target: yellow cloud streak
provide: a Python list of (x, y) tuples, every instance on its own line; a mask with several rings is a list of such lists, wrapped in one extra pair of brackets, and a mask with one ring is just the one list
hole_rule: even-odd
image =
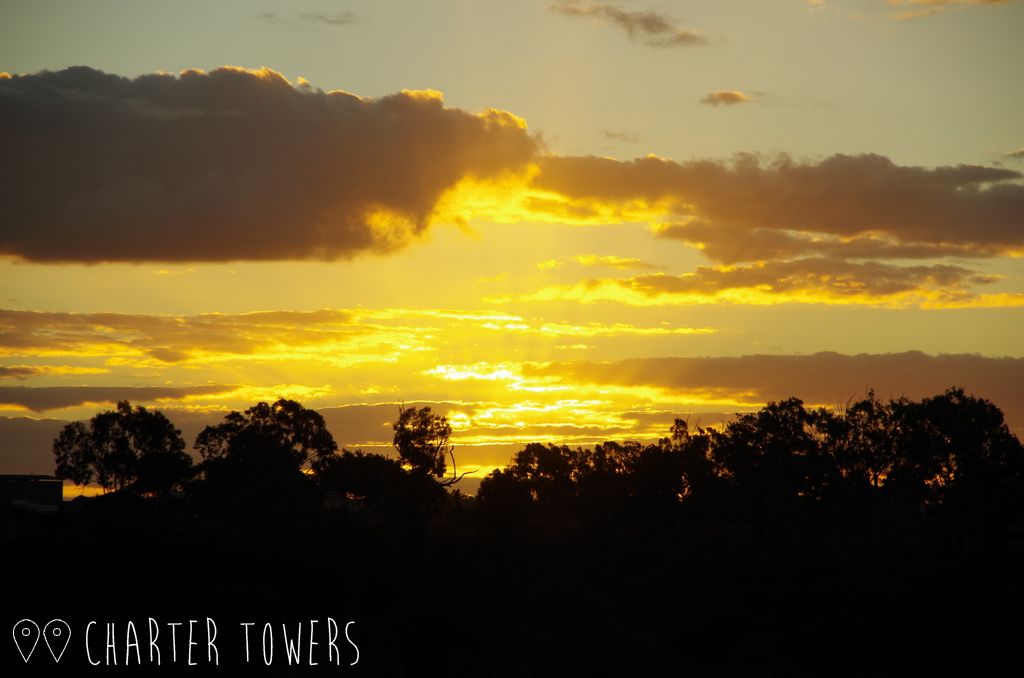
[(535, 223), (548, 223), (578, 226), (629, 223), (653, 223), (670, 214), (678, 213), (682, 207), (678, 200), (668, 199), (653, 201), (642, 199), (603, 201), (592, 199), (574, 199), (557, 192), (539, 189), (531, 183), (539, 175), (540, 169), (535, 163), (522, 173), (505, 173), (500, 179), (483, 181), (473, 177), (464, 178), (440, 197), (434, 210), (433, 219), (445, 223), (466, 224), (474, 219), (498, 224)]
[[(534, 395), (532, 400), (522, 401), (509, 406), (498, 406), (484, 412), (535, 412), (548, 414), (563, 408), (570, 402), (576, 408), (582, 403), (599, 404), (614, 401), (642, 402), (705, 408), (739, 407), (748, 408), (760, 406), (763, 402), (757, 394), (749, 390), (693, 389), (680, 390), (646, 385), (627, 386), (569, 381), (557, 376), (532, 377), (524, 376), (521, 369), (528, 363), (500, 362), (480, 362), (466, 365), (439, 365), (421, 372), (425, 376), (438, 378), (446, 381), (488, 383), (494, 385), (487, 388), (488, 398), (496, 401), (507, 400), (509, 393), (528, 392)], [(565, 400), (563, 396), (567, 392), (582, 397), (589, 397), (593, 400)], [(554, 400), (546, 402), (535, 399), (549, 393)], [(603, 413), (598, 421), (608, 424), (607, 413)], [(474, 420), (481, 418), (479, 412)]]
[(898, 309), (916, 307), (930, 309), (975, 308), (1011, 308), (1024, 306), (1024, 293), (1003, 293), (974, 295), (966, 292), (921, 288), (889, 294), (872, 294), (853, 292), (834, 293), (824, 288), (809, 288), (778, 291), (767, 285), (700, 292), (642, 291), (626, 286), (623, 281), (613, 279), (589, 281), (566, 285), (552, 285), (529, 294), (486, 297), (485, 301), (495, 304), (515, 302), (556, 301), (573, 301), (586, 304), (601, 302), (615, 302), (640, 307), (700, 305), (724, 303), (734, 305), (765, 306), (785, 304), (812, 304), (877, 307)]
[(92, 316), (71, 314), (47, 321), (31, 315), (13, 317), (22, 326), (22, 333), (13, 344), (0, 348), (0, 355), (22, 358), (104, 358), (106, 367), (71, 367), (49, 368), (51, 374), (100, 373), (116, 366), (159, 370), (171, 366), (192, 369), (248, 364), (314, 363), (342, 369), (372, 363), (393, 363), (409, 354), (429, 354), (448, 342), (462, 343), (474, 333), (507, 333), (532, 335), (540, 338), (697, 335), (714, 334), (714, 328), (671, 327), (665, 324), (648, 327), (621, 323), (556, 323), (504, 313), (425, 309), (358, 309), (353, 311), (333, 310), (288, 314), (265, 312), (227, 316), (207, 315), (192, 317), (156, 316), (118, 316), (100, 325)]
[(317, 386), (283, 383), (273, 385), (261, 386), (251, 385), (241, 386), (225, 392), (213, 394), (188, 394), (180, 398), (168, 399), (157, 399), (153, 402), (173, 403), (175, 410), (191, 412), (220, 412), (226, 409), (239, 409), (248, 407), (259, 401), (271, 402), (283, 398), (304, 401), (331, 396), (334, 392), (333, 386), (327, 385)]
[(10, 368), (14, 370), (24, 370), (33, 376), (38, 375), (56, 376), (75, 375), (85, 375), (106, 374), (110, 372), (110, 369), (99, 367), (89, 367), (62, 365), (5, 365), (1, 367)]

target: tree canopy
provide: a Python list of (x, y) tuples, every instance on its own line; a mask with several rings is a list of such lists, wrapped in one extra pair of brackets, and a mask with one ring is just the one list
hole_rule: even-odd
[[(516, 454), (507, 468), (494, 471), (482, 481), (477, 500), (481, 513), (500, 523), (540, 516), (563, 518), (607, 518), (639, 511), (648, 516), (671, 516), (684, 507), (694, 515), (760, 519), (822, 508), (850, 515), (869, 507), (913, 513), (937, 510), (978, 517), (1013, 512), (1024, 519), (1024, 450), (995, 405), (956, 388), (916, 402), (903, 397), (883, 402), (872, 393), (837, 410), (807, 407), (797, 397), (769, 403), (758, 411), (740, 414), (719, 428), (694, 428), (676, 418), (667, 437), (653, 443), (608, 441), (588, 448), (530, 442)], [(202, 459), (201, 478), (192, 484), (198, 504), (271, 512), (319, 505), (323, 492), (338, 492), (396, 516), (429, 511), (444, 504), (445, 488), (462, 478), (455, 470), (446, 478), (449, 458), (454, 466), (451, 424), (429, 407), (401, 408), (392, 430), (397, 459), (357, 451), (340, 453), (320, 413), (284, 399), (227, 414), (222, 422), (203, 429), (194, 446)], [(66, 424), (52, 444), (57, 476), (82, 484), (95, 481), (107, 489), (157, 495), (180, 485), (194, 473), (179, 432), (163, 414), (123, 402), (88, 421)]]
[(127, 490), (140, 493), (164, 493), (176, 486), (191, 475), (192, 460), (184, 451), (185, 445), (180, 433), (162, 413), (122, 401), (118, 403), (115, 410), (102, 412), (91, 419), (88, 426), (81, 422), (74, 422), (65, 426), (52, 444), (56, 467), (55, 474), (81, 485), (94, 481), (107, 490)]
[(402, 462), (410, 467), (413, 472), (432, 475), (439, 478), (444, 476), (446, 469), (446, 461), (454, 449), (448, 444), (452, 429), (445, 417), (433, 413), (428, 405), (419, 409), (400, 407), (398, 418), (393, 426), (394, 433), (393, 444)]
[(729, 515), (770, 516), (778, 512), (825, 506), (853, 508), (865, 500), (916, 511), (930, 507), (963, 512), (989, 512), (1019, 503), (1024, 484), (1024, 449), (1005, 424), (1001, 410), (991, 403), (955, 388), (915, 403), (903, 397), (883, 403), (872, 393), (838, 411), (808, 408), (797, 398), (769, 403), (757, 412), (741, 414), (720, 429), (689, 429), (685, 421), (676, 419), (669, 436), (654, 444), (608, 442), (589, 449), (531, 443), (518, 452), (507, 470), (493, 473), (480, 489), (481, 503), (509, 504), (508, 498), (522, 495), (510, 485), (519, 484), (542, 510), (560, 514), (592, 513), (595, 506), (612, 506), (623, 501), (664, 511), (673, 504), (708, 509)]
[(332, 455), (338, 448), (321, 415), (293, 400), (281, 399), (272, 404), (260, 402), (241, 413), (231, 411), (220, 424), (208, 426), (196, 437), (195, 449), (204, 460), (229, 459), (254, 464), (280, 465), (298, 470), (317, 460)]

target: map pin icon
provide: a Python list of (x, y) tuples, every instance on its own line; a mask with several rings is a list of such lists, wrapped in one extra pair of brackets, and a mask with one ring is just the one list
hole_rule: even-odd
[(59, 663), (61, 658), (69, 643), (71, 631), (70, 626), (62, 620), (58, 619), (50, 620), (44, 627), (43, 632), (43, 637), (44, 641), (55, 661)]
[(33, 621), (29, 619), (23, 619), (15, 624), (13, 628), (13, 636), (18, 649), (25, 662), (28, 662), (38, 642), (40, 634), (38, 625)]

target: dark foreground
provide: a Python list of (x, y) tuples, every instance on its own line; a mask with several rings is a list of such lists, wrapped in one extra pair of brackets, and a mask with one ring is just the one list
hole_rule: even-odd
[[(79, 503), (52, 517), (8, 515), (0, 519), (0, 553), (4, 562), (2, 675), (269, 675), (664, 676), (884, 676), (1017, 673), (1021, 664), (1024, 544), (1011, 526), (993, 530), (928, 516), (881, 524), (870, 519), (729, 523), (678, 516), (653, 522), (634, 515), (592, 524), (546, 522), (504, 529), (482, 528), (473, 510), (454, 510), (430, 521), (378, 521), (362, 514), (323, 512), (286, 520), (254, 515), (252, 520), (196, 518), (181, 508), (137, 499), (123, 505), (109, 498)], [(52, 618), (68, 622), (71, 642), (58, 665), (40, 642), (26, 664), (6, 631), (26, 617), (42, 626)], [(216, 666), (208, 661), (207, 617), (216, 625)], [(289, 663), (284, 634), (294, 643), (301, 624), (298, 665)], [(159, 668), (151, 658), (148, 625), (158, 625)], [(107, 665), (106, 631), (111, 622), (117, 666)], [(264, 630), (274, 645), (269, 667), (265, 664)], [(129, 621), (138, 637), (138, 652), (129, 644)], [(176, 663), (169, 643), (173, 621), (176, 627)], [(189, 620), (193, 620), (194, 646), (188, 647)], [(333, 621), (337, 654), (328, 641)], [(250, 629), (248, 664), (243, 629)]]

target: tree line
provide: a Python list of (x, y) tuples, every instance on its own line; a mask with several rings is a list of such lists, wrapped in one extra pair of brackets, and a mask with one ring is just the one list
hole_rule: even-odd
[[(808, 408), (797, 398), (769, 403), (756, 413), (742, 414), (720, 428), (693, 427), (677, 417), (666, 437), (655, 443), (610, 441), (587, 448), (532, 442), (515, 454), (508, 467), (494, 471), (482, 480), (475, 503), (480, 518), (494, 525), (518, 525), (532, 521), (612, 519), (630, 515), (671, 516), (679, 513), (721, 519), (753, 519), (820, 512), (870, 512), (942, 513), (986, 519), (1021, 514), (1024, 485), (1024, 450), (995, 404), (954, 389), (917, 401), (901, 398), (882, 401), (873, 393), (840, 409)], [(194, 443), (198, 464), (186, 452), (181, 434), (162, 413), (124, 402), (88, 421), (67, 424), (53, 443), (57, 476), (81, 484), (93, 482), (122, 494), (163, 496), (180, 489), (197, 509), (259, 514), (319, 510), (327, 497), (358, 504), (371, 513), (427, 514), (453, 504), (448, 488), (458, 483), (449, 422), (429, 408), (400, 408), (393, 426), (396, 457), (339, 449), (320, 413), (284, 399), (228, 414), (221, 423), (205, 427)]]

